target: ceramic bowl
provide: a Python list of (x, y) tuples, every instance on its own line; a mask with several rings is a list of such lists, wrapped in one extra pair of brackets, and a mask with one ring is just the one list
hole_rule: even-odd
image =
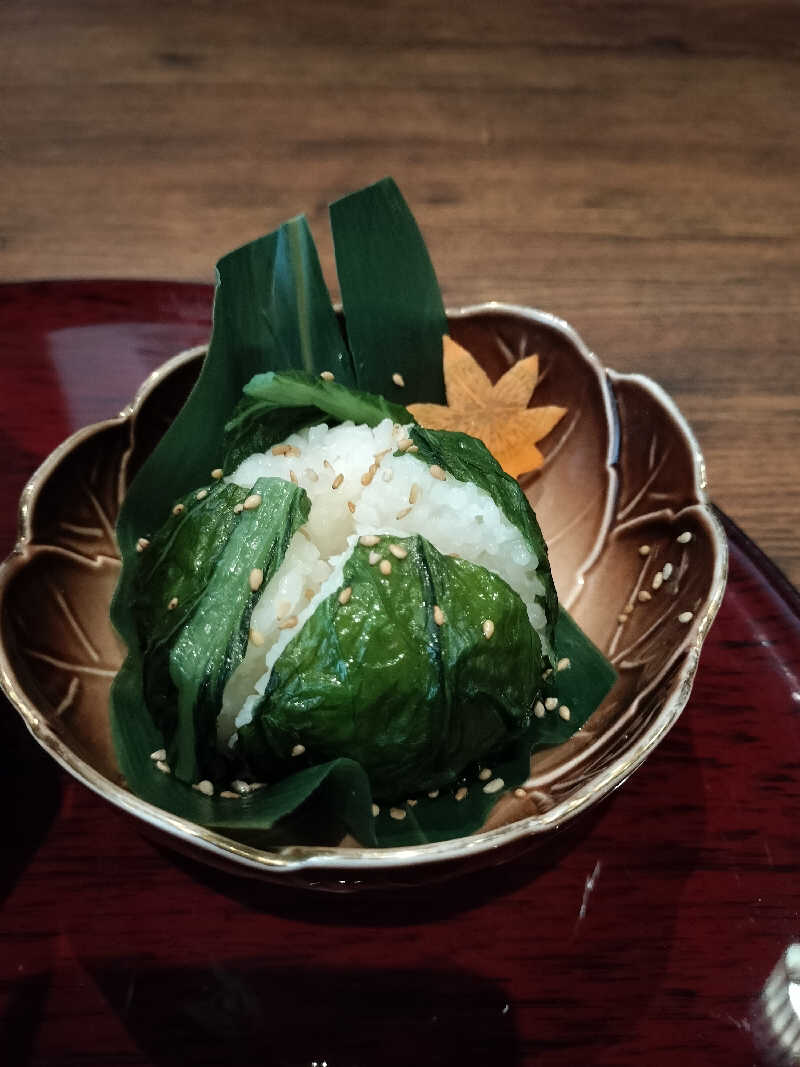
[(559, 598), (619, 671), (617, 684), (586, 725), (563, 745), (534, 756), (524, 798), (502, 795), (482, 830), (467, 837), (433, 844), (394, 848), (325, 847), (299, 842), (268, 850), (250, 848), (148, 804), (124, 788), (111, 743), (108, 710), (110, 685), (124, 652), (107, 618), (120, 565), (114, 537), (115, 518), (128, 483), (178, 410), (199, 371), (205, 348), (175, 355), (147, 379), (130, 406), (117, 417), (75, 433), (45, 461), (27, 485), (20, 503), (20, 534), (16, 549), (0, 570), (0, 669), (3, 687), (37, 741), (78, 780), (137, 819), (175, 848), (237, 873), (332, 889), (420, 883), (504, 860), (563, 825), (613, 790), (646, 759), (677, 719), (689, 697), (701, 647), (724, 591), (727, 561), (726, 539), (708, 504), (703, 459), (691, 430), (670, 398), (648, 378), (605, 370), (572, 328), (556, 318), (538, 311), (494, 303), (449, 312), (451, 334), (478, 358), (493, 380), (526, 354), (539, 353), (540, 375), (533, 403), (563, 405), (569, 412), (543, 442), (544, 468), (521, 482), (546, 534)]

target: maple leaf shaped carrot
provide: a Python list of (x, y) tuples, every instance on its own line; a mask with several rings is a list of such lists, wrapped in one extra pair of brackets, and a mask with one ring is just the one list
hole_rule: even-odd
[(543, 464), (543, 456), (535, 444), (548, 434), (565, 414), (566, 409), (558, 406), (527, 407), (538, 380), (538, 356), (532, 355), (517, 362), (494, 384), (469, 352), (446, 335), (443, 339), (443, 366), (447, 405), (421, 403), (408, 406), (408, 410), (421, 425), (429, 429), (457, 430), (481, 439), (506, 472), (513, 477), (538, 469)]

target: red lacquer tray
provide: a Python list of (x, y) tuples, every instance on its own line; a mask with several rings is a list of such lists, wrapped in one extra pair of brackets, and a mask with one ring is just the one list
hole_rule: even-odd
[[(0, 783), (6, 816), (0, 878), (0, 1062), (18, 1064), (382, 1064), (643, 1064), (756, 1062), (750, 1030), (751, 1007), (781, 950), (799, 933), (795, 835), (799, 822), (800, 598), (743, 534), (728, 523), (731, 556), (728, 590), (704, 650), (691, 702), (672, 732), (626, 786), (545, 846), (507, 866), (422, 891), (339, 899), (231, 879), (160, 851), (122, 814), (66, 777), (37, 747), (7, 703), (0, 714)], [(11, 285), (0, 288), (0, 426), (5, 448), (0, 484), (0, 551), (10, 550), (15, 535), (16, 499), (31, 470), (69, 433), (120, 408), (163, 356), (208, 339), (210, 287), (169, 283), (84, 282)]]

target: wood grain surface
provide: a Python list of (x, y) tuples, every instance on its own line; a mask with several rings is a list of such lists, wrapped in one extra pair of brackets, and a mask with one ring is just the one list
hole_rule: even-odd
[(798, 584), (800, 577), (798, 458), (800, 205), (800, 10), (794, 0), (675, 0), (671, 2), (480, 2), (295, 0), (291, 3), (68, 0), (6, 0), (0, 7), (3, 106), (0, 112), (0, 278), (127, 277), (208, 280), (219, 255), (304, 210), (314, 224), (328, 278), (336, 288), (325, 208), (330, 200), (390, 172), (398, 180), (424, 229), (447, 301), (454, 305), (495, 298), (541, 307), (569, 320), (610, 367), (649, 374), (668, 389), (693, 424), (705, 451), (713, 495)]

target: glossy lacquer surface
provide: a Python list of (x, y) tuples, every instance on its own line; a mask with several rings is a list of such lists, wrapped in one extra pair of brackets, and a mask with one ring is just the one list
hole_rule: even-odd
[[(177, 858), (144, 838), (135, 823), (61, 773), (32, 740), (8, 704), (0, 708), (0, 789), (4, 802), (0, 928), (0, 1061), (18, 1064), (403, 1064), (756, 1063), (748, 1021), (753, 1002), (782, 949), (798, 933), (796, 835), (800, 806), (797, 715), (800, 710), (800, 626), (797, 595), (738, 531), (730, 529), (730, 579), (722, 607), (705, 645), (691, 703), (664, 742), (624, 787), (568, 829), (504, 867), (422, 890), (342, 897), (236, 880)], [(5, 448), (0, 480), (2, 551), (14, 543), (16, 498), (35, 465), (72, 430), (117, 411), (164, 356), (207, 340), (210, 291), (204, 286), (96, 282), (0, 288), (0, 430)]]

